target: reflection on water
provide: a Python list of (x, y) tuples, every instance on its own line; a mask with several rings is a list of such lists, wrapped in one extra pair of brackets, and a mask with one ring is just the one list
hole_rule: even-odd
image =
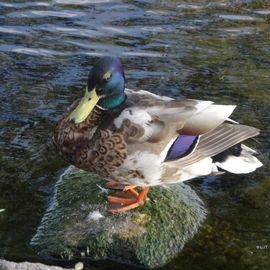
[[(52, 129), (58, 118), (72, 101), (82, 93), (89, 69), (97, 57), (104, 55), (116, 55), (121, 57), (125, 67), (128, 86), (174, 97), (186, 97), (211, 100), (226, 104), (239, 104), (233, 116), (239, 121), (262, 129), (262, 135), (249, 143), (256, 147), (265, 166), (256, 173), (242, 176), (227, 175), (199, 179), (189, 182), (206, 202), (211, 214), (199, 234), (185, 248), (176, 260), (168, 265), (166, 269), (241, 269), (268, 269), (270, 265), (270, 228), (269, 199), (270, 189), (269, 166), (269, 153), (270, 55), (269, 35), (270, 5), (265, 1), (208, 1), (204, 0), (184, 1), (165, 1), (55, 0), (50, 2), (36, 1), (0, 1), (0, 76), (1, 80), (0, 133), (0, 176), (0, 209), (5, 209), (0, 215), (0, 255), (5, 258), (21, 260), (39, 260), (27, 244), (38, 224), (50, 197), (57, 175), (66, 165), (55, 152), (51, 144)], [(96, 263), (97, 269), (112, 269), (112, 264)]]

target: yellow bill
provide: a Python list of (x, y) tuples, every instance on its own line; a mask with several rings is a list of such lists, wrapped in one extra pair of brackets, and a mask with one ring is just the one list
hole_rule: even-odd
[(97, 96), (95, 88), (90, 92), (86, 90), (85, 95), (81, 100), (79, 104), (74, 111), (70, 114), (69, 119), (74, 121), (77, 124), (83, 122), (88, 116), (94, 108), (95, 106), (98, 102), (100, 98)]

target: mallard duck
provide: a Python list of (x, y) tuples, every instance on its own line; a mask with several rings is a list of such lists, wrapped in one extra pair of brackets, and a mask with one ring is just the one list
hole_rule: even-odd
[(54, 132), (54, 143), (67, 161), (79, 168), (96, 173), (108, 181), (107, 188), (120, 189), (107, 198), (111, 204), (109, 211), (114, 213), (131, 209), (143, 204), (146, 200), (149, 187), (180, 182), (200, 176), (215, 174), (226, 171), (233, 173), (248, 173), (263, 165), (254, 155), (255, 151), (240, 142), (259, 134), (259, 129), (239, 124), (229, 118), (236, 106), (230, 105), (217, 105), (210, 101), (205, 101), (190, 99), (181, 99), (177, 100), (164, 96), (160, 96), (144, 90), (137, 91), (125, 88), (125, 77), (122, 65), (118, 58), (104, 57), (97, 62), (90, 71), (84, 97), (74, 102), (60, 120), (57, 125)]

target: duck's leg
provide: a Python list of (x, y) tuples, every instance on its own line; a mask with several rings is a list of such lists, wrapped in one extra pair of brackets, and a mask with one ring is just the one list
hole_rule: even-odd
[(137, 207), (143, 204), (147, 198), (147, 194), (149, 190), (149, 187), (142, 188), (142, 190), (138, 193), (133, 186), (127, 189), (129, 190), (124, 190), (115, 194), (117, 196), (108, 196), (108, 201), (112, 203), (112, 206), (108, 211), (112, 213), (116, 213), (124, 211), (127, 211)]
[(138, 195), (137, 191), (135, 190), (136, 186), (134, 185), (124, 185), (118, 182), (114, 181), (110, 181), (108, 182), (107, 182), (105, 186), (106, 186), (107, 189), (112, 189), (126, 191), (130, 190), (132, 192), (136, 192), (136, 195)]
[(123, 185), (118, 182), (114, 181), (110, 181), (106, 183), (105, 186), (107, 189), (114, 189), (121, 190), (123, 189)]

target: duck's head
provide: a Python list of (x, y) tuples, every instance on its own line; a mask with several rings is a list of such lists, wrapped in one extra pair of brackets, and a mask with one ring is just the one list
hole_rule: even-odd
[(125, 82), (124, 73), (120, 60), (117, 58), (108, 57), (104, 57), (97, 62), (92, 68), (90, 72), (88, 77), (88, 81), (86, 89), (85, 94), (81, 101), (75, 110), (70, 114), (69, 119), (77, 124), (85, 120), (94, 108), (97, 105), (105, 109), (111, 109), (115, 108), (124, 102), (125, 98), (124, 90), (125, 86)]

